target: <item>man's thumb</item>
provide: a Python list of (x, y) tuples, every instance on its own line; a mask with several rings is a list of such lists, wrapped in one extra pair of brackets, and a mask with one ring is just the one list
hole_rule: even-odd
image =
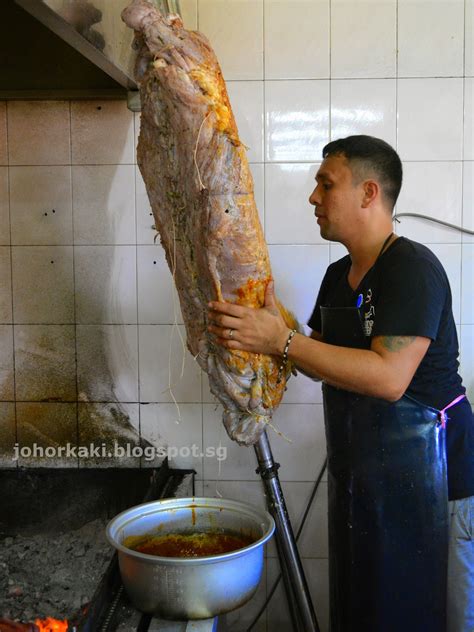
[(274, 306), (276, 306), (276, 300), (274, 292), (274, 283), (272, 279), (267, 285), (265, 292), (265, 307)]

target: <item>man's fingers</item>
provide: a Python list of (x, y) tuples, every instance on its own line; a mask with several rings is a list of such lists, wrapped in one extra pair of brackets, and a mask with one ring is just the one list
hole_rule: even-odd
[(216, 340), (218, 344), (225, 347), (229, 349), (239, 349), (243, 346), (237, 341), (223, 338), (217, 338)]
[(237, 335), (237, 330), (233, 328), (228, 326), (224, 327), (213, 325), (212, 324), (208, 326), (208, 331), (214, 334), (218, 337), (226, 340), (231, 339), (235, 339)]
[(271, 307), (276, 306), (276, 298), (274, 292), (274, 282), (270, 281), (267, 286), (265, 292), (265, 307)]
[(209, 315), (209, 322), (213, 323), (218, 326), (224, 328), (238, 329), (239, 324), (241, 324), (241, 320), (237, 318), (217, 313), (218, 312), (211, 312)]
[(225, 302), (209, 302), (208, 306), (212, 312), (216, 312), (239, 318), (243, 317), (246, 309), (245, 307)]

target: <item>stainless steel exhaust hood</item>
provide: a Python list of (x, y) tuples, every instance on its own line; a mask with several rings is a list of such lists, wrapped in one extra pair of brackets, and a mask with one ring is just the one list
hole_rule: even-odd
[[(131, 48), (133, 33), (122, 21), (120, 15), (123, 8), (128, 5), (130, 0), (2, 0), (2, 19), (0, 23), (0, 99), (114, 98), (126, 98), (129, 91), (138, 91), (133, 77), (134, 52)], [(151, 0), (164, 12), (179, 12), (179, 0)]]

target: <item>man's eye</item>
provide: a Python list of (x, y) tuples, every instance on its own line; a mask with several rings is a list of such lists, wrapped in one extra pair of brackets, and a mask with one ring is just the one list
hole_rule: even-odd
[(331, 185), (326, 183), (327, 184), (323, 184), (323, 189), (325, 190), (329, 190), (331, 187)]

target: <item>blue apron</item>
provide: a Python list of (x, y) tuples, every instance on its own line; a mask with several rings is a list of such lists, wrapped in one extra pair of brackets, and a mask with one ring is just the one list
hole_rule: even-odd
[[(328, 451), (330, 632), (446, 632), (446, 588), (448, 541), (448, 506), (445, 443), (445, 433), (438, 410), (426, 406), (407, 396), (394, 403), (350, 392), (323, 383), (325, 422)], [(364, 335), (359, 309), (321, 307), (323, 342), (340, 346), (369, 348), (370, 339)]]

